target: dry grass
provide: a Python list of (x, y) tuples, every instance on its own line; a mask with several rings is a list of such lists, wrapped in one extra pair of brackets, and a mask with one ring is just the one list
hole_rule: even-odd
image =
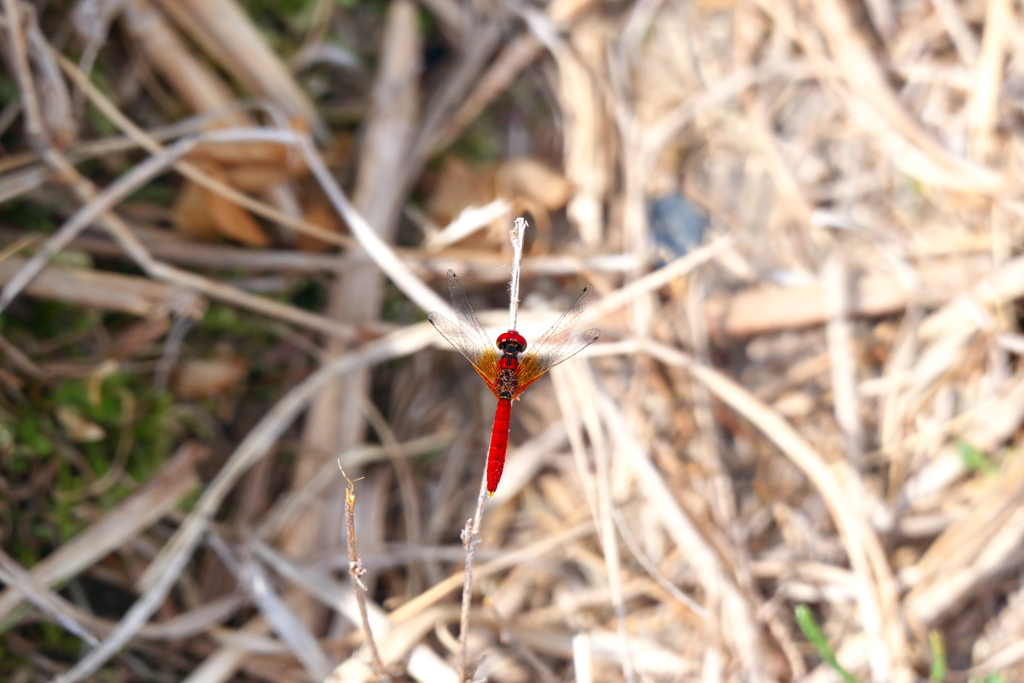
[(2, 0), (0, 98), (0, 677), (13, 681), (457, 681), (464, 551), (458, 535), (474, 509), (494, 403), (482, 382), (425, 321), (426, 311), (448, 312), (443, 273), (454, 267), (488, 329), (503, 329), (511, 218), (530, 213), (519, 328), (531, 340), (587, 281), (598, 294), (579, 326), (602, 328), (600, 341), (529, 389), (514, 410), (509, 465), (480, 525), (465, 646), (473, 681), (837, 681), (840, 675), (797, 623), (796, 608), (805, 605), (852, 681), (1012, 681), (1024, 678), (1024, 468), (1018, 448), (1024, 415), (1023, 343), (1015, 303), (1024, 296), (1020, 8), (1009, 0), (845, 3), (839, 0), (504, 4), (396, 0), (385, 4), (214, 0)]

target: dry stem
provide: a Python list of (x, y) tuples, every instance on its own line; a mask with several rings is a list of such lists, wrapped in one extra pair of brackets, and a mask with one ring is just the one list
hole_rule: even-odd
[(359, 610), (366, 641), (372, 654), (374, 669), (379, 681), (389, 683), (390, 679), (379, 653), (372, 631), (368, 616), (365, 597), (366, 587), (362, 580), (362, 576), (367, 572), (357, 551), (354, 513), (356, 501), (354, 483), (345, 472), (339, 459), (338, 466), (347, 483), (345, 502), (345, 510), (347, 545), (349, 561), (349, 572), (353, 582), (353, 590)]
[[(475, 547), (479, 540), (479, 533), (484, 502), (492, 494), (487, 489), (487, 463), (485, 462), (477, 504), (473, 518), (467, 521), (461, 535), (465, 551), (465, 572), (460, 619), (460, 630), (457, 660), (457, 671), (460, 683), (467, 681), (467, 643), (472, 595), (472, 578)], [(515, 330), (519, 303), (519, 285), (524, 239), (527, 222), (520, 217), (515, 220), (509, 233), (513, 248), (513, 260), (510, 287), (510, 330)]]
[(517, 217), (510, 231), (510, 240), (513, 246), (513, 267), (510, 285), (510, 295), (509, 330), (516, 330), (519, 302), (519, 287), (523, 247), (527, 222), (521, 217)]
[(487, 484), (487, 473), (485, 464), (476, 507), (473, 517), (467, 521), (461, 535), (465, 552), (465, 570), (460, 617), (460, 629), (457, 660), (457, 673), (459, 683), (467, 682), (467, 644), (472, 596), (472, 577), (476, 546), (479, 541), (479, 534), (484, 503), (488, 497)]

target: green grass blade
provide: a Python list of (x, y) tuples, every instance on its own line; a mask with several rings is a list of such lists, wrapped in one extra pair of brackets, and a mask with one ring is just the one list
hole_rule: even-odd
[(798, 605), (795, 610), (796, 621), (807, 639), (816, 649), (821, 659), (840, 675), (845, 683), (858, 683), (857, 679), (840, 665), (837, 660), (834, 652), (821, 629), (815, 620), (811, 611), (806, 605)]
[(929, 632), (929, 642), (932, 655), (932, 660), (931, 671), (929, 677), (929, 683), (942, 683), (945, 679), (948, 669), (944, 641), (940, 632), (935, 630)]

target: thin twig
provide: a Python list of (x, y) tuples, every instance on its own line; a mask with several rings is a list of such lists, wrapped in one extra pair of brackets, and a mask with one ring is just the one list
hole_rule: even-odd
[(830, 363), (834, 413), (845, 442), (847, 459), (854, 468), (861, 469), (864, 465), (864, 432), (861, 417), (861, 407), (857, 389), (858, 370), (855, 357), (853, 325), (850, 320), (850, 284), (849, 270), (842, 256), (837, 254), (826, 261), (822, 274), (828, 319), (826, 327), (826, 337)]
[(349, 572), (352, 579), (354, 588), (353, 592), (357, 603), (367, 644), (371, 652), (375, 672), (379, 681), (386, 683), (390, 682), (390, 677), (385, 668), (373, 636), (366, 605), (365, 594), (367, 589), (361, 578), (367, 573), (356, 547), (356, 538), (354, 514), (356, 499), (354, 483), (345, 472), (339, 458), (338, 465), (340, 470), (347, 483), (345, 502), (346, 532), (349, 561)]
[(457, 661), (457, 673), (459, 683), (464, 683), (468, 680), (467, 673), (467, 645), (470, 611), (472, 596), (472, 576), (476, 545), (479, 541), (479, 532), (482, 516), (483, 504), (488, 497), (487, 484), (487, 472), (485, 467), (483, 473), (474, 516), (467, 521), (461, 535), (465, 551), (465, 571), (460, 619), (460, 630)]
[(524, 218), (516, 218), (510, 231), (510, 238), (513, 248), (513, 267), (510, 285), (510, 297), (509, 330), (516, 330), (519, 302), (519, 284), (525, 231), (528, 225)]
[(0, 548), (0, 580), (21, 593), (24, 597), (43, 613), (51, 618), (65, 630), (94, 647), (98, 644), (98, 640), (87, 627), (77, 621), (69, 603), (59, 595), (36, 583), (31, 574)]
[(4, 0), (8, 31), (10, 67), (14, 73), (22, 98), (26, 136), (37, 153), (44, 157), (52, 144), (43, 121), (35, 84), (32, 77), (22, 18), (18, 0)]
[[(476, 509), (473, 518), (467, 521), (461, 535), (465, 550), (465, 572), (460, 620), (460, 630), (457, 661), (457, 670), (460, 683), (467, 681), (467, 644), (470, 610), (472, 599), (472, 576), (476, 545), (479, 541), (479, 533), (484, 502), (491, 494), (487, 489), (487, 470), (485, 465), (478, 497)], [(514, 330), (516, 326), (519, 300), (519, 285), (524, 238), (527, 222), (521, 217), (515, 220), (509, 233), (513, 248), (513, 260), (510, 287), (510, 330)]]

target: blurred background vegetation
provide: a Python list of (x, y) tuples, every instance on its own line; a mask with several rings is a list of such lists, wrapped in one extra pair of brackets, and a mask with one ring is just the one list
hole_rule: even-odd
[[(1024, 291), (1021, 113), (1024, 53), (1021, 7), (1006, 0), (665, 0), (492, 3), (469, 0), (2, 0), (0, 10), (0, 673), (2, 681), (455, 681), (463, 550), (459, 532), (474, 508), (494, 401), (470, 367), (425, 321), (428, 310), (446, 312), (445, 271), (456, 269), (487, 329), (504, 330), (512, 218), (529, 218), (520, 329), (532, 341), (589, 281), (597, 292), (581, 327), (601, 327), (600, 342), (532, 387), (515, 407), (506, 477), (485, 510), (467, 652), (477, 681), (1012, 681), (1024, 678), (1024, 472), (1019, 455), (1024, 399), (1019, 301)], [(350, 579), (341, 463), (355, 483), (358, 548), (380, 665), (369, 652)]]

